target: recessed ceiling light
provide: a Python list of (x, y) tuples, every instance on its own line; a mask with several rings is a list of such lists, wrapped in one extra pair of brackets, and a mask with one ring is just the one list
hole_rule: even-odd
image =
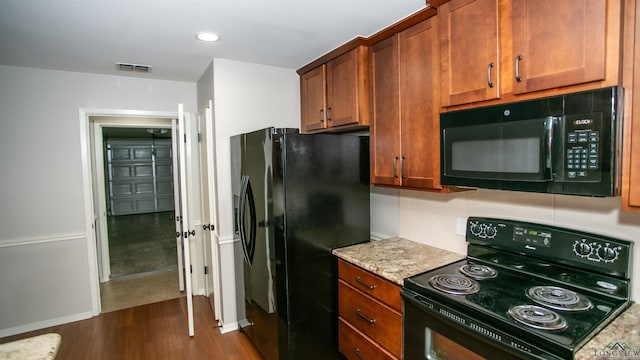
[(215, 42), (219, 40), (220, 38), (217, 34), (205, 32), (201, 32), (201, 33), (196, 34), (196, 38), (199, 40), (207, 42)]

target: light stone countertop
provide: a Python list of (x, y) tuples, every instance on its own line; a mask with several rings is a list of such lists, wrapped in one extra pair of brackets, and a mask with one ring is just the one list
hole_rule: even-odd
[(465, 258), (467, 256), (401, 238), (388, 239), (359, 244), (333, 250), (333, 254), (340, 258), (380, 276), (401, 286), (404, 279)]
[(605, 328), (600, 332), (575, 354), (574, 359), (579, 360), (602, 360), (625, 359), (640, 359), (640, 304), (634, 303), (631, 307), (615, 319)]

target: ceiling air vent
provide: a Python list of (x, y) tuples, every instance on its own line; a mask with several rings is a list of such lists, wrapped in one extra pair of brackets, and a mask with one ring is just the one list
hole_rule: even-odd
[(121, 71), (133, 71), (146, 73), (151, 72), (152, 66), (150, 65), (133, 64), (116, 62), (116, 68)]

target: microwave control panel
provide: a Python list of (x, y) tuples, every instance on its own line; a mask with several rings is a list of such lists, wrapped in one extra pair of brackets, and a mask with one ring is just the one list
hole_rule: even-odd
[(570, 115), (564, 116), (564, 132), (565, 136), (564, 141), (565, 156), (564, 177), (565, 181), (601, 181), (602, 165), (601, 150), (603, 145), (602, 136), (602, 113), (586, 113), (588, 114)]

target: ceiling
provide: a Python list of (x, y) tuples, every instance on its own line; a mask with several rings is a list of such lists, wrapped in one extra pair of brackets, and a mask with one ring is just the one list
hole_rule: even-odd
[[(192, 82), (196, 82), (214, 57), (246, 62), (297, 69), (357, 36), (368, 36), (425, 7), (425, 0), (133, 0), (1, 0), (0, 8), (0, 64), (7, 65)], [(115, 62), (152, 65), (151, 73), (124, 72), (117, 70)], [(218, 43), (204, 43), (195, 39), (195, 34), (202, 31), (214, 32), (222, 38)]]

